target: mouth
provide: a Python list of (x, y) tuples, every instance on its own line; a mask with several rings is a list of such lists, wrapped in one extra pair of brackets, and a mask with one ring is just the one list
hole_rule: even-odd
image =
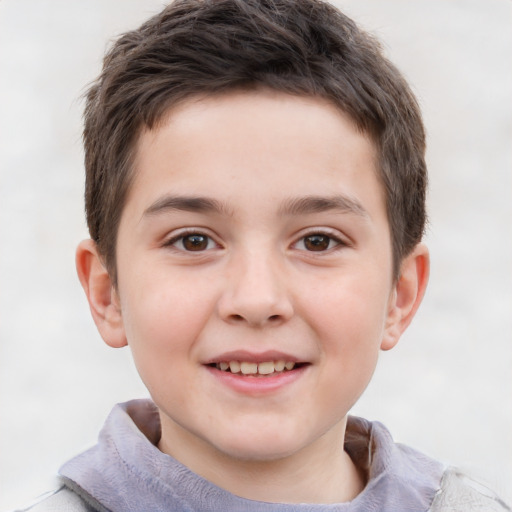
[(304, 367), (310, 363), (295, 362), (293, 361), (278, 360), (264, 361), (259, 363), (246, 361), (230, 360), (232, 361), (223, 361), (211, 363), (206, 366), (225, 372), (237, 375), (256, 377), (266, 377), (285, 373)]

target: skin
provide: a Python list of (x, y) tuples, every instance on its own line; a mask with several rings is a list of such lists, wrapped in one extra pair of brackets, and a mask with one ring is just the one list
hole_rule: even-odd
[[(257, 90), (196, 99), (172, 109), (156, 129), (143, 131), (137, 147), (136, 176), (122, 214), (117, 241), (118, 287), (114, 288), (92, 240), (82, 241), (77, 252), (77, 269), (96, 323), (104, 340), (113, 347), (130, 346), (139, 372), (160, 412), (163, 433), (158, 447), (214, 483), (242, 497), (269, 502), (333, 503), (351, 500), (364, 488), (365, 477), (342, 449), (348, 412), (366, 387), (374, 371), (380, 350), (392, 349), (414, 315), (427, 285), (429, 261), (427, 249), (421, 243), (402, 263), (399, 280), (393, 280), (390, 233), (383, 192), (377, 176), (374, 145), (368, 137), (357, 130), (346, 115), (322, 100)], [(257, 388), (243, 391), (233, 388), (207, 363), (221, 361), (227, 352), (242, 351), (251, 358), (275, 350), (292, 360), (306, 363), (294, 379), (269, 391)]]

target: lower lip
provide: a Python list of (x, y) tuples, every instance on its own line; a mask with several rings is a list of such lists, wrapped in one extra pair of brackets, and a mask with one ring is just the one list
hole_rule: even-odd
[(278, 391), (292, 384), (302, 377), (308, 369), (309, 365), (305, 365), (295, 369), (265, 376), (255, 376), (236, 374), (208, 366), (205, 367), (215, 379), (224, 385), (239, 393), (256, 396), (257, 395), (267, 394)]

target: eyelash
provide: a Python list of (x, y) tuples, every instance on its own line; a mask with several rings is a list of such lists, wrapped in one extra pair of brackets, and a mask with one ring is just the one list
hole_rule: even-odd
[[(325, 253), (334, 251), (343, 247), (349, 245), (339, 237), (329, 232), (319, 230), (308, 233), (300, 237), (291, 247), (296, 247), (298, 244), (302, 243), (304, 246), (303, 250), (309, 253)], [(318, 250), (312, 249), (307, 250), (306, 245), (308, 238), (311, 242), (316, 236), (317, 240), (317, 247), (321, 247), (318, 243), (319, 241), (321, 245), (321, 243), (326, 240), (328, 244), (326, 248)], [(331, 244), (334, 242), (334, 245)]]
[[(176, 250), (184, 252), (194, 252), (203, 253), (210, 250), (215, 246), (219, 249), (220, 245), (209, 235), (199, 230), (192, 229), (187, 231), (182, 232), (165, 242), (163, 246), (170, 247), (174, 247)], [(331, 252), (349, 245), (346, 241), (325, 230), (320, 230), (307, 233), (302, 236), (290, 246), (296, 249), (298, 244), (302, 243), (305, 247), (300, 250), (310, 253), (324, 253)], [(199, 246), (197, 250), (192, 249), (188, 249), (183, 245), (186, 239), (194, 236), (206, 239), (206, 245), (203, 249)], [(310, 239), (310, 243), (315, 236), (320, 239), (313, 243), (322, 244), (322, 238), (326, 239), (328, 245), (326, 248), (318, 250), (306, 248), (306, 240)], [(181, 241), (182, 247), (176, 245)], [(200, 240), (195, 242), (200, 244)], [(321, 247), (319, 244), (317, 247)]]
[[(182, 232), (168, 240), (163, 244), (166, 247), (174, 247), (176, 250), (184, 252), (196, 252), (201, 253), (211, 249), (214, 247), (208, 247), (208, 245), (214, 244), (217, 248), (219, 245), (210, 235), (206, 234), (200, 230), (196, 230), (192, 229), (184, 232)], [(184, 247), (179, 248), (177, 245), (181, 240), (182, 245), (186, 239), (194, 236), (199, 237), (206, 239), (207, 243), (207, 247), (203, 249), (193, 250), (189, 250)]]

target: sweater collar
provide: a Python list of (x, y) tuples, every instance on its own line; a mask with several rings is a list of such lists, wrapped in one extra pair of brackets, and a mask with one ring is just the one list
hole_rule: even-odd
[(193, 472), (170, 456), (160, 452), (156, 446), (160, 437), (160, 425), (157, 407), (149, 400), (134, 400), (114, 407), (99, 435), (98, 444), (66, 463), (60, 470), (60, 476), (89, 503), (99, 503), (105, 509), (115, 512), (124, 512), (145, 510), (158, 511), (176, 510), (189, 511), (203, 511), (298, 512), (334, 511), (341, 512), (414, 512), (428, 509), (439, 486), (443, 471), (441, 464), (408, 447), (394, 443), (387, 429), (381, 424), (354, 417), (349, 417), (344, 447), (357, 466), (366, 472), (368, 479), (365, 489), (352, 501), (347, 503), (323, 505), (299, 504), (277, 504), (254, 501), (238, 497), (216, 486)]

